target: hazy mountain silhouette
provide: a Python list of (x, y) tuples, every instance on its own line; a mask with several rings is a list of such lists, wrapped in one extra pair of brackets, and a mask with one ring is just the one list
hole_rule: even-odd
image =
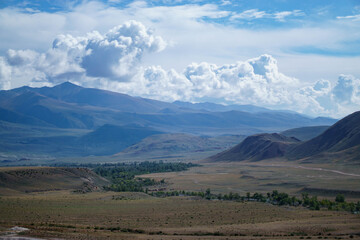
[(109, 155), (114, 154), (122, 150), (131, 145), (136, 143), (149, 136), (156, 134), (160, 134), (161, 132), (148, 128), (144, 127), (136, 126), (119, 126), (106, 124), (93, 131), (89, 133), (84, 135), (77, 140), (77, 143), (81, 149), (85, 152), (92, 153), (95, 155)]
[[(121, 125), (136, 124), (152, 127), (162, 131), (166, 129), (170, 132), (191, 132), (196, 129), (195, 134), (212, 134), (235, 133), (239, 134), (244, 133), (248, 134), (294, 127), (319, 125), (319, 122), (325, 125), (334, 123), (336, 121), (330, 118), (314, 119), (296, 113), (273, 111), (251, 105), (237, 106), (244, 111), (235, 110), (223, 111), (227, 109), (233, 109), (237, 105), (225, 106), (216, 104), (204, 103), (208, 108), (214, 107), (213, 111), (198, 110), (176, 105), (179, 103), (170, 103), (136, 97), (132, 97), (128, 95), (98, 89), (86, 88), (67, 82), (53, 87), (45, 87), (39, 88), (23, 87), (7, 91), (0, 91), (0, 107), (2, 111), (7, 111), (7, 114), (1, 115), (0, 120), (16, 123), (30, 124), (41, 124), (61, 128), (73, 128), (94, 129), (105, 124)], [(195, 105), (190, 103), (182, 103), (190, 106)]]
[(294, 137), (302, 141), (306, 141), (318, 136), (321, 134), (331, 126), (313, 126), (309, 127), (305, 127), (289, 129), (280, 133), (283, 135), (289, 137)]
[(207, 102), (201, 103), (194, 103), (178, 101), (176, 101), (172, 103), (179, 107), (197, 110), (201, 110), (213, 112), (217, 112), (236, 111), (242, 111), (255, 113), (256, 112), (262, 112), (273, 111), (266, 108), (250, 105), (225, 105)]

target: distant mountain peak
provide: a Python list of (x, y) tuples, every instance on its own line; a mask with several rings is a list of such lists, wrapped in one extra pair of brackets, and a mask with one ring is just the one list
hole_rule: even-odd
[(78, 88), (76, 89), (80, 88), (84, 88), (80, 86), (68, 81), (67, 81), (65, 82), (64, 82), (60, 84), (53, 87), (54, 88), (58, 88), (69, 89)]

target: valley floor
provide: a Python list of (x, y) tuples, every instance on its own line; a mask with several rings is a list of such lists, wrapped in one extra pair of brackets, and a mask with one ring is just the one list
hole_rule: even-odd
[(148, 177), (158, 179), (164, 179), (171, 184), (169, 187), (176, 190), (199, 191), (204, 191), (209, 187), (213, 192), (222, 193), (238, 193), (243, 196), (248, 192), (252, 193), (257, 192), (265, 194), (274, 190), (278, 190), (292, 195), (301, 196), (301, 191), (307, 191), (312, 195), (316, 195), (320, 197), (325, 197), (334, 200), (337, 193), (344, 194), (347, 199), (360, 200), (360, 165), (330, 164), (302, 164), (279, 159), (279, 160), (251, 162), (230, 162), (208, 163), (200, 163), (201, 167), (195, 167), (183, 172), (157, 173), (142, 175), (142, 177)]

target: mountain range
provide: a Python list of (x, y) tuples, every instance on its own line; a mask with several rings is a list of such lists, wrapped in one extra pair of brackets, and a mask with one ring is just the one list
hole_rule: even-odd
[(251, 132), (262, 131), (271, 128), (287, 129), (293, 127), (297, 127), (333, 124), (337, 120), (328, 118), (312, 118), (292, 112), (276, 111), (249, 105), (235, 105), (225, 106), (220, 104), (202, 103), (197, 104), (178, 102), (171, 103), (142, 98), (98, 89), (80, 87), (68, 82), (52, 87), (45, 87), (39, 88), (23, 87), (6, 91), (0, 91), (0, 107), (1, 115), (0, 120), (15, 123), (62, 128), (94, 129), (105, 124), (125, 125), (130, 124), (139, 124), (145, 126), (149, 126), (160, 129), (167, 129), (167, 132), (177, 131), (184, 132), (189, 131), (195, 127), (200, 129), (196, 132), (202, 134), (211, 129), (220, 134), (231, 128), (231, 133), (245, 131)]
[[(152, 136), (177, 133), (217, 137), (227, 135), (247, 135), (277, 131), (281, 131), (291, 128), (333, 124), (337, 120), (329, 118), (313, 118), (290, 111), (277, 111), (250, 105), (225, 105), (210, 103), (165, 102), (137, 97), (105, 90), (81, 87), (68, 82), (52, 87), (33, 88), (25, 86), (20, 88), (0, 91), (0, 160), (16, 159), (25, 157), (44, 156), (48, 157), (67, 156), (109, 155), (118, 153), (145, 138)], [(224, 143), (219, 149), (229, 146)]]

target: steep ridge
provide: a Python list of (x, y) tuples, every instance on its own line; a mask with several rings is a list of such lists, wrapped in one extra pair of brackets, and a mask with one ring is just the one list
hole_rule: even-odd
[(261, 134), (253, 135), (248, 137), (243, 141), (239, 144), (232, 148), (226, 151), (222, 152), (207, 159), (209, 161), (215, 162), (222, 161), (242, 161), (246, 160), (257, 161), (265, 159), (273, 158), (278, 157), (283, 157), (287, 149), (292, 146), (301, 142), (295, 138), (291, 138), (275, 133), (271, 134)]
[[(360, 145), (360, 111), (351, 114), (339, 121), (335, 124), (329, 128), (322, 134), (312, 139), (297, 146), (288, 152), (286, 156), (293, 159), (299, 159), (308, 157), (327, 152), (328, 153), (332, 153), (344, 151), (353, 148), (358, 148)], [(354, 154), (357, 152), (355, 150)]]

